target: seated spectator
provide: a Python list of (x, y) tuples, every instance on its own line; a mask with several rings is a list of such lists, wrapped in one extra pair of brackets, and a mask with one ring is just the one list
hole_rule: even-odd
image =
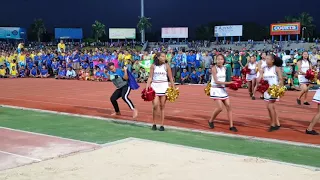
[(96, 65), (99, 67), (99, 71), (104, 72), (106, 68), (106, 64), (105, 64), (103, 59), (99, 59), (99, 63)]
[(87, 81), (92, 79), (90, 71), (91, 71), (90, 68), (87, 68), (85, 71), (85, 80), (87, 80)]
[(16, 71), (17, 69), (17, 64), (15, 58), (10, 64), (9, 68), (10, 67), (9, 69), (11, 74), (11, 70), (13, 69), (14, 66)]
[(72, 68), (73, 67), (73, 63), (71, 59), (69, 59), (67, 65), (66, 63), (66, 68), (70, 68), (71, 67)]
[(29, 77), (36, 78), (38, 77), (38, 73), (37, 66), (36, 67), (35, 63), (30, 71)]
[(58, 73), (59, 67), (59, 63), (58, 63), (56, 58), (54, 58), (52, 63), (51, 66), (53, 74), (53, 75), (57, 75)]
[(288, 89), (292, 89), (293, 83), (292, 75), (293, 71), (292, 66), (290, 66), (288, 60), (286, 63), (286, 66), (283, 67), (283, 75), (284, 83), (287, 88)]
[(85, 70), (81, 65), (79, 72), (78, 71), (78, 76), (79, 80), (85, 80)]
[(88, 61), (84, 61), (82, 65), (82, 67), (85, 71), (89, 66), (89, 65)]
[(94, 80), (97, 81), (106, 81), (107, 80), (107, 76), (103, 71), (102, 72), (98, 66), (97, 69), (94, 75)]
[(198, 77), (200, 85), (201, 84), (203, 84), (205, 80), (205, 72), (201, 69), (203, 68), (198, 68), (198, 71), (196, 73)]
[(187, 69), (183, 69), (183, 72), (181, 74), (181, 84), (190, 83), (189, 72), (187, 72)]
[(58, 79), (65, 79), (66, 77), (66, 71), (63, 67), (62, 65), (60, 66), (59, 67), (58, 73), (55, 78)]
[(138, 82), (143, 83), (147, 82), (149, 75), (149, 73), (145, 71), (145, 69), (144, 68), (140, 68), (139, 79), (138, 77)]
[(192, 70), (194, 71), (190, 74), (190, 80), (192, 84), (198, 84), (199, 82), (199, 78), (196, 72), (196, 70)]
[(62, 64), (62, 68), (65, 69), (67, 68), (67, 65), (65, 60), (63, 60), (61, 66)]
[(298, 78), (298, 72), (296, 71), (293, 77), (293, 88), (298, 91), (302, 90), (300, 88), (300, 86)]
[(0, 78), (7, 78), (5, 66), (5, 65), (6, 64), (0, 66)]
[(135, 69), (132, 69), (132, 74), (134, 77), (136, 81), (137, 82), (138, 82), (138, 78), (139, 76)]
[(50, 76), (46, 67), (46, 66), (43, 65), (41, 71), (40, 69), (40, 73), (39, 77), (42, 78), (48, 78)]
[(19, 70), (19, 77), (22, 78), (26, 77), (26, 71), (24, 66), (21, 66)]
[(211, 81), (212, 75), (212, 66), (214, 65), (210, 65), (210, 68), (206, 69), (205, 76), (205, 80), (207, 83)]
[(74, 71), (72, 67), (68, 67), (68, 69), (66, 73), (66, 78), (69, 79), (75, 79), (77, 75), (75, 71)]
[(13, 78), (17, 78), (18, 76), (17, 69), (16, 71), (16, 66), (12, 66), (11, 72), (10, 73), (10, 77)]

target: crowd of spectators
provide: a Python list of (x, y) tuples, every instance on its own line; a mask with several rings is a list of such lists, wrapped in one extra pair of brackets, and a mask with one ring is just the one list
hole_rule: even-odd
[[(125, 41), (117, 50), (111, 51), (107, 49), (113, 44), (103, 44), (105, 47), (85, 49), (79, 44), (69, 44), (62, 41), (58, 44), (30, 44), (26, 45), (23, 43), (16, 45), (9, 43), (1, 43), (0, 46), (1, 51), (0, 56), (0, 77), (5, 78), (43, 78), (72, 79), (98, 81), (108, 81), (108, 63), (113, 62), (118, 69), (126, 65), (138, 81), (142, 83), (148, 79), (150, 66), (153, 62), (153, 56), (160, 50), (142, 51), (124, 48)], [(214, 64), (216, 55), (222, 54), (226, 57), (227, 81), (230, 81), (232, 76), (241, 77), (241, 69), (245, 67), (251, 57), (255, 58), (258, 63), (261, 59), (261, 55), (263, 51), (258, 50), (256, 51), (245, 50), (241, 51), (234, 51), (230, 49), (214, 49), (211, 51), (199, 51), (193, 50), (187, 51), (183, 49), (168, 49), (168, 47), (163, 47), (160, 51), (167, 51), (167, 60), (172, 70), (176, 83), (187, 84), (204, 84), (211, 80), (211, 68)], [(299, 90), (299, 84), (296, 73), (297, 69), (296, 63), (301, 57), (303, 50), (284, 50), (274, 49), (266, 53), (272, 53), (280, 57), (284, 60), (283, 68), (283, 74), (285, 78), (285, 83), (289, 89), (295, 89)], [(320, 53), (316, 48), (309, 52), (312, 65), (318, 70), (320, 66)]]

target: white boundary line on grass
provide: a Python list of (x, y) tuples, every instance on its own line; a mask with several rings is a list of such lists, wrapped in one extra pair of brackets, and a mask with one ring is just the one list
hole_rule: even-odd
[(76, 142), (78, 143), (85, 144), (89, 145), (100, 146), (100, 144), (94, 143), (78, 140), (67, 138), (51, 135), (50, 135), (39, 133), (27, 131), (16, 129), (9, 128), (0, 126), (0, 130), (3, 129), (12, 131), (16, 131), (17, 132), (29, 134), (41, 136), (53, 138), (60, 139), (68, 141)]
[[(177, 130), (189, 132), (193, 132), (220, 136), (238, 138), (249, 140), (254, 140), (258, 141), (274, 143), (292, 145), (299, 146), (316, 148), (320, 148), (320, 145), (314, 144), (303, 143), (290, 141), (274, 139), (269, 138), (265, 138), (250, 136), (241, 135), (235, 134), (231, 134), (220, 132), (215, 132), (200, 130), (188, 128), (184, 128), (172, 126), (166, 126), (166, 129)], [(149, 123), (139, 122), (131, 120), (120, 120), (111, 118), (107, 118), (96, 116), (85, 115), (69, 113), (55, 111), (30, 108), (16, 106), (4, 105), (0, 104), (0, 107), (10, 108), (24, 110), (28, 110), (37, 112), (41, 112), (54, 114), (70, 116), (74, 117), (87, 118), (101, 120), (120, 123), (123, 124), (130, 124), (142, 126), (150, 126), (153, 124)], [(98, 144), (92, 143), (96, 146)], [(66, 139), (68, 140), (72, 140), (72, 139)], [(54, 137), (58, 137), (56, 136), (51, 136)], [(74, 141), (79, 141), (77, 140), (73, 140)], [(87, 142), (82, 142), (85, 143), (89, 143)], [(47, 135), (50, 136), (52, 135)]]
[(17, 154), (4, 151), (0, 150), (0, 154), (1, 153), (9, 155), (18, 157), (27, 159), (39, 162), (43, 161), (42, 160), (30, 157)]
[(218, 151), (205, 149), (194, 147), (181, 145), (168, 143), (160, 141), (155, 141), (144, 139), (137, 138), (131, 137), (132, 138), (127, 138), (127, 141), (134, 140), (145, 142), (160, 143), (158, 144), (170, 145), (175, 147), (188, 148), (186, 149), (196, 150), (204, 152), (214, 153), (224, 155), (236, 157), (243, 158), (258, 158), (261, 160), (262, 160), (275, 163), (297, 167), (308, 169), (314, 171), (320, 171), (320, 168), (315, 167), (311, 166), (295, 164), (293, 163), (289, 163), (273, 160), (257, 157), (242, 155), (229, 153)]
[(121, 140), (112, 141), (107, 143), (101, 144), (101, 146), (102, 148), (111, 146), (124, 143), (129, 142), (135, 139), (131, 137), (128, 138), (120, 139)]

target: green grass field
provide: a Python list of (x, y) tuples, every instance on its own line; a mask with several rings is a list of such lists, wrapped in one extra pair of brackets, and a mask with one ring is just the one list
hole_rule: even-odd
[(289, 145), (236, 138), (211, 135), (207, 134), (173, 130), (169, 130), (164, 132), (155, 131), (151, 131), (149, 127), (145, 127), (134, 125), (92, 119), (67, 116), (48, 113), (43, 113), (25, 110), (20, 110), (0, 107), (0, 126), (27, 131), (40, 133), (79, 140), (101, 144), (132, 137), (170, 143), (218, 151), (249, 156), (258, 157), (286, 162), (317, 167), (320, 167), (320, 148), (314, 148)]

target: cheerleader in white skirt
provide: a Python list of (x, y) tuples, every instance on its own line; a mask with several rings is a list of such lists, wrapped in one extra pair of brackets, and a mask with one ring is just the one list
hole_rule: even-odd
[(252, 100), (255, 100), (255, 93), (256, 89), (255, 87), (256, 85), (257, 71), (258, 66), (256, 62), (256, 58), (255, 56), (251, 56), (249, 61), (246, 66), (250, 71), (250, 73), (246, 75), (246, 79), (248, 87), (249, 94)]
[[(265, 68), (267, 66), (266, 61), (266, 52), (262, 52), (261, 57), (262, 58), (258, 63), (258, 68), (257, 77), (261, 76), (260, 75), (260, 70)], [(254, 91), (255, 93), (258, 86), (258, 82), (257, 81)], [(263, 94), (261, 94), (260, 99), (264, 99)]]
[(306, 105), (310, 105), (307, 101), (307, 96), (308, 94), (310, 81), (307, 79), (305, 77), (307, 70), (312, 68), (309, 58), (309, 56), (308, 52), (303, 52), (302, 57), (302, 59), (297, 62), (298, 70), (298, 78), (301, 90), (300, 93), (299, 97), (297, 99), (297, 104), (300, 105), (301, 105), (301, 99), (303, 96), (303, 104)]
[(316, 103), (317, 103), (318, 108), (318, 112), (317, 113), (313, 118), (310, 124), (306, 130), (306, 134), (313, 135), (319, 135), (319, 133), (317, 131), (313, 130), (313, 129), (316, 124), (316, 123), (320, 121), (320, 89), (318, 89), (315, 94), (312, 101)]
[(212, 129), (214, 128), (214, 124), (213, 122), (219, 114), (223, 110), (223, 106), (225, 106), (227, 111), (230, 124), (230, 126), (229, 130), (234, 132), (238, 131), (236, 127), (234, 127), (233, 122), (233, 118), (229, 97), (225, 87), (226, 84), (230, 84), (233, 82), (225, 82), (226, 80), (226, 69), (224, 66), (225, 61), (225, 57), (222, 55), (218, 55), (216, 58), (216, 65), (212, 67), (212, 76), (211, 80), (210, 97), (216, 101), (218, 107), (215, 109), (212, 115), (210, 120), (208, 122), (210, 128)]
[[(268, 81), (269, 86), (276, 85), (284, 86), (283, 85), (283, 83), (282, 72), (280, 68), (282, 66), (282, 62), (283, 62), (280, 58), (275, 56), (273, 54), (266, 56), (266, 61), (267, 65), (266, 67), (260, 70), (260, 75), (258, 79), (259, 83), (262, 77), (264, 80)], [(279, 121), (275, 106), (275, 102), (279, 100), (279, 98), (277, 97), (271, 97), (271, 96), (267, 91), (265, 92), (264, 93), (264, 100), (267, 101), (267, 107), (271, 121), (269, 131), (270, 132), (281, 129), (280, 128), (280, 121)]]
[(161, 124), (159, 130), (160, 131), (164, 131), (164, 110), (166, 102), (166, 97), (165, 93), (169, 86), (168, 78), (168, 76), (172, 87), (174, 87), (174, 83), (170, 66), (167, 64), (166, 59), (166, 53), (161, 52), (163, 53), (157, 53), (154, 58), (154, 63), (155, 64), (151, 65), (149, 78), (148, 79), (146, 88), (151, 87), (152, 87), (156, 94), (156, 96), (154, 100), (153, 101), (153, 123), (152, 130), (157, 130), (156, 121), (156, 114), (159, 109), (160, 111)]

